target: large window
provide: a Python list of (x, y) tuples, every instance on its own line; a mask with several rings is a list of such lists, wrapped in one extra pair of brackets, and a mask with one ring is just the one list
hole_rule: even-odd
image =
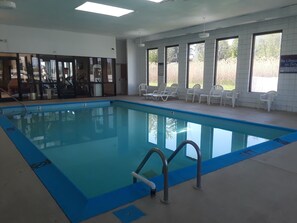
[(253, 40), (253, 51), (252, 64), (250, 86), (250, 92), (265, 92), (273, 90), (277, 90), (280, 56), (281, 44), (282, 32), (272, 32), (274, 33), (255, 34)]
[(232, 38), (224, 39), (217, 40), (216, 57), (216, 78), (215, 83), (224, 87), (224, 90), (230, 90), (235, 89), (236, 76), (237, 66), (238, 44), (238, 40), (237, 36)]
[(148, 49), (147, 52), (147, 75), (148, 85), (151, 86), (157, 86), (158, 84), (158, 49)]
[(187, 86), (188, 88), (192, 88), (195, 84), (200, 84), (202, 88), (203, 86), (204, 64), (205, 43), (204, 42), (200, 43), (192, 43), (188, 44), (188, 79)]
[(167, 84), (168, 87), (174, 83), (178, 83), (178, 70), (179, 46), (170, 46), (166, 47), (166, 72), (165, 81)]

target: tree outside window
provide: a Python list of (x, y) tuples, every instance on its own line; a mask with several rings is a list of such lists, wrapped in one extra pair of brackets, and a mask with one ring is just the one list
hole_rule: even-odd
[(235, 38), (231, 38), (219, 40), (217, 40), (216, 62), (216, 84), (218, 85), (222, 85), (224, 88), (224, 90), (231, 90), (235, 89), (236, 76), (237, 68), (238, 43), (238, 38), (237, 37)]
[(201, 87), (203, 87), (204, 66), (204, 56), (205, 48), (205, 44), (204, 42), (202, 43), (194, 43), (188, 44), (188, 81), (187, 86), (188, 88), (192, 88), (195, 84), (200, 84)]
[(169, 46), (171, 47), (166, 47), (166, 82), (168, 87), (174, 83), (178, 83), (178, 60), (179, 50), (179, 46)]
[(251, 92), (265, 92), (273, 90), (277, 91), (278, 78), (279, 72), (280, 56), (281, 46), (282, 32), (275, 32), (273, 33), (259, 34), (255, 34), (253, 40), (253, 53), (251, 74), (250, 89)]
[(150, 86), (157, 86), (158, 84), (158, 49), (148, 49), (147, 52), (147, 66), (148, 84)]

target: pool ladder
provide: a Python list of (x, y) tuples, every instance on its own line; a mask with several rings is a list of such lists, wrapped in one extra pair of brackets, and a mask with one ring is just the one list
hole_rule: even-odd
[(188, 140), (184, 140), (171, 155), (167, 160), (163, 152), (158, 148), (154, 148), (150, 149), (136, 170), (136, 171), (132, 172), (133, 179), (133, 183), (137, 183), (137, 179), (143, 182), (148, 185), (151, 189), (151, 196), (154, 196), (156, 193), (156, 187), (154, 183), (146, 178), (140, 175), (139, 174), (139, 173), (149, 159), (153, 153), (157, 153), (161, 159), (163, 164), (162, 171), (164, 178), (164, 192), (163, 199), (161, 199), (161, 202), (167, 204), (169, 203), (168, 186), (168, 166), (169, 164), (180, 150), (187, 144), (189, 144), (193, 146), (196, 151), (197, 155), (197, 167), (196, 185), (193, 187), (196, 189), (201, 189), (201, 162), (202, 160), (200, 148), (198, 146), (195, 142)]
[[(26, 105), (20, 101), (15, 97), (8, 92), (2, 88), (0, 88), (0, 92), (6, 93), (8, 95), (14, 100), (18, 103), (24, 107), (26, 113), (28, 113), (28, 111)], [(0, 112), (3, 113), (3, 112), (4, 111)]]

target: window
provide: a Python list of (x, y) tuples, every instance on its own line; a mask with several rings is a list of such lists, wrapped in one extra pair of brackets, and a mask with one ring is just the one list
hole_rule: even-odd
[(268, 139), (263, 138), (255, 136), (249, 135), (248, 134), (247, 141), (247, 147), (248, 147), (262, 143), (268, 141)]
[(152, 143), (157, 145), (157, 139), (158, 123), (158, 116), (153, 114), (148, 114), (148, 142)]
[(168, 87), (174, 83), (178, 83), (178, 62), (179, 46), (170, 46), (166, 47), (166, 72), (165, 81), (167, 84)]
[(232, 142), (232, 132), (227, 130), (215, 128), (213, 130), (213, 151), (212, 158), (220, 156), (231, 152)]
[(147, 75), (148, 85), (151, 86), (157, 86), (158, 84), (158, 49), (148, 49), (147, 52)]
[(238, 44), (238, 39), (239, 38), (236, 37), (232, 38), (217, 40), (216, 57), (216, 78), (215, 83), (224, 87), (224, 90), (230, 90), (235, 89), (236, 74), (237, 66)]
[(166, 118), (166, 134), (165, 147), (170, 150), (175, 151), (177, 147), (177, 120), (172, 118)]
[(112, 83), (113, 81), (113, 60), (109, 58), (107, 58), (107, 82)]
[(187, 86), (188, 88), (192, 88), (195, 84), (200, 84), (202, 88), (203, 86), (204, 66), (204, 56), (205, 48), (205, 44), (204, 42), (202, 43), (192, 43), (188, 44), (188, 79)]
[(275, 33), (255, 34), (253, 38), (253, 49), (251, 70), (250, 81), (250, 92), (265, 92), (273, 90), (277, 90), (278, 79), (280, 58), (282, 32), (273, 32)]
[[(202, 126), (198, 124), (190, 122), (188, 122), (187, 125), (187, 140), (190, 140), (194, 142), (201, 148), (201, 128)], [(192, 145), (187, 144), (186, 147), (186, 156), (191, 158), (193, 159), (197, 159), (197, 153), (195, 149), (194, 149)]]

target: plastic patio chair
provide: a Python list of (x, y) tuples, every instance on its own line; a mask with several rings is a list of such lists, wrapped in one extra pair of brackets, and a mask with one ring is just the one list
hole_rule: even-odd
[(142, 96), (143, 94), (147, 94), (148, 87), (147, 84), (143, 83), (142, 82), (139, 86), (139, 96)]
[(226, 100), (229, 100), (230, 98), (232, 106), (234, 108), (236, 104), (236, 100), (238, 99), (239, 93), (234, 89), (230, 91), (226, 91), (224, 101), (224, 107), (226, 103)]
[(166, 101), (170, 98), (177, 98), (178, 96), (178, 88), (179, 88), (178, 84), (172, 84), (171, 86), (166, 88), (165, 90), (160, 93), (156, 93), (152, 95), (153, 99), (159, 100), (157, 99), (162, 99), (162, 101)]
[(224, 89), (221, 85), (216, 85), (212, 86), (212, 87), (209, 93), (210, 94), (200, 94), (199, 101), (200, 104), (203, 97), (205, 97), (207, 101), (207, 104), (211, 105), (211, 100), (212, 98), (219, 99), (220, 101), (220, 105), (222, 105), (222, 101), (223, 97)]
[(271, 110), (272, 104), (274, 100), (277, 95), (277, 92), (275, 91), (267, 91), (269, 92), (260, 95), (258, 103), (258, 108), (259, 108), (261, 103), (266, 103), (267, 105), (267, 111), (270, 112)]
[(198, 96), (199, 97), (201, 90), (201, 85), (199, 84), (195, 84), (192, 88), (188, 89), (186, 95), (186, 102), (188, 99), (188, 97), (192, 97), (192, 102), (196, 101), (195, 100), (195, 96)]
[(147, 99), (154, 99), (153, 95), (156, 94), (160, 94), (165, 91), (167, 87), (166, 88), (166, 83), (161, 83), (158, 87), (158, 89), (153, 91), (154, 92), (148, 93), (143, 94), (143, 96)]

